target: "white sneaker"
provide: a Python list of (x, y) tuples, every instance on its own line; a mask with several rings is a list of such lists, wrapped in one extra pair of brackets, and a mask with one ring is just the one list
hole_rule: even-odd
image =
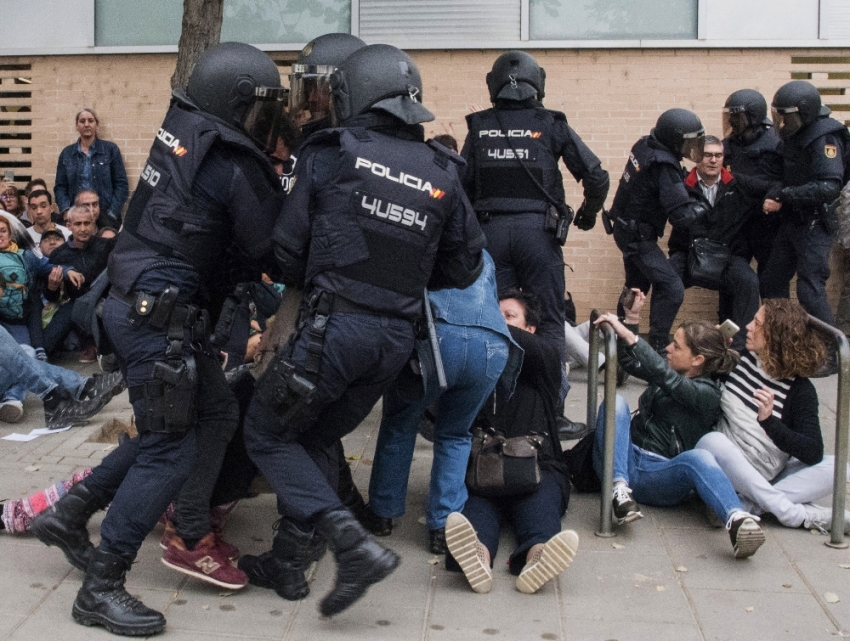
[(765, 533), (758, 524), (759, 517), (742, 511), (737, 511), (731, 515), (726, 525), (734, 551), (735, 558), (741, 559), (750, 557), (765, 543)]
[(533, 594), (544, 584), (565, 571), (570, 566), (578, 549), (579, 537), (574, 530), (564, 530), (551, 538), (537, 551), (524, 567), (516, 581), (516, 586), (519, 591), (528, 594)]
[[(806, 516), (802, 527), (810, 530), (814, 529), (825, 535), (829, 534), (832, 523), (833, 509), (815, 504), (809, 503), (804, 505)], [(844, 526), (844, 535), (850, 535), (850, 511), (845, 511)]]
[(8, 423), (15, 423), (20, 421), (24, 414), (22, 402), (14, 399), (8, 399), (1, 402), (0, 405), (0, 421)]
[(473, 590), (478, 593), (489, 593), (492, 587), (492, 571), (486, 559), (486, 547), (478, 540), (476, 531), (468, 519), (459, 513), (453, 512), (447, 517), (445, 529), (447, 547), (452, 556), (456, 560)]

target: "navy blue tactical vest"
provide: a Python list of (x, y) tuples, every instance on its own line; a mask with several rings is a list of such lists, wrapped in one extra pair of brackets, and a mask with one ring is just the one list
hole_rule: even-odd
[(758, 178), (764, 178), (764, 157), (770, 155), (777, 156), (781, 154), (781, 142), (773, 127), (767, 127), (758, 138), (746, 144), (739, 139), (727, 139), (723, 140), (724, 152), (724, 163), (727, 169), (736, 175), (751, 176)]
[(468, 128), (472, 136), (473, 148), (470, 157), (475, 170), (475, 183), (473, 203), (476, 212), (507, 212), (512, 213), (545, 212), (549, 204), (545, 196), (523, 168), (523, 164), (555, 202), (564, 202), (563, 179), (558, 167), (558, 159), (552, 151), (553, 128), (556, 121), (567, 121), (563, 113), (542, 109), (498, 110), (490, 109), (467, 115)]
[(314, 187), (322, 192), (311, 222), (312, 235), (306, 277), (307, 282), (340, 295), (358, 304), (388, 315), (411, 317), (419, 316), (424, 288), (430, 277), (444, 225), (451, 214), (462, 189), (453, 159), (435, 147), (419, 142), (404, 140), (361, 128), (329, 130), (310, 140), (324, 145), (336, 137), (339, 145), (340, 170), (332, 182)]
[(681, 172), (681, 163), (672, 153), (665, 149), (650, 144), (650, 136), (644, 136), (638, 140), (632, 148), (619, 184), (611, 209), (611, 217), (652, 225), (657, 236), (661, 237), (666, 219), (666, 215), (662, 208), (659, 200), (658, 189), (650, 169), (654, 164), (663, 163), (671, 165)]

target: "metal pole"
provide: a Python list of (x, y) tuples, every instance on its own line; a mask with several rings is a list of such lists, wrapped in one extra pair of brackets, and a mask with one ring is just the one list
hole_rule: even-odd
[(850, 345), (846, 336), (843, 332), (810, 315), (809, 319), (815, 326), (835, 339), (839, 370), (836, 418), (835, 451), (832, 516), (830, 541), (824, 543), (828, 546), (841, 549), (847, 548), (848, 544), (844, 539), (844, 520), (848, 454), (848, 426), (850, 426)]
[(590, 317), (589, 346), (588, 362), (587, 369), (588, 373), (587, 390), (587, 426), (595, 429), (597, 416), (597, 393), (598, 377), (599, 333), (593, 326), (593, 324), (600, 314), (596, 308), (591, 313)]
[[(605, 342), (605, 355), (604, 406), (605, 410), (603, 464), (603, 476), (601, 480), (600, 519), (599, 529), (595, 534), (600, 537), (607, 538), (614, 537), (611, 498), (613, 494), (613, 472), (614, 444), (615, 440), (617, 357), (616, 335), (611, 327), (606, 324), (601, 327)], [(593, 320), (600, 314), (595, 310), (591, 316)], [(594, 386), (594, 402), (596, 395)]]

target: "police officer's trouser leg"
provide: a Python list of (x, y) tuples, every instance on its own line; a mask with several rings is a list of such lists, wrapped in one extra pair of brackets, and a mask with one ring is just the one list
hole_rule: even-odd
[(835, 243), (835, 235), (827, 233), (822, 224), (817, 223), (809, 227), (807, 234), (794, 239), (798, 254), (797, 277), (797, 294), (800, 304), (812, 315), (830, 325), (834, 325), (834, 315), (827, 298), (826, 283), (830, 275), (830, 268), (829, 264), (832, 248)]
[[(657, 243), (652, 241), (644, 241), (629, 245), (637, 250), (624, 257), (624, 261), (629, 260), (632, 264), (651, 285), (652, 289), (651, 300), (649, 341), (654, 349), (659, 350), (668, 344), (671, 328), (684, 298), (684, 286), (680, 277), (670, 265)], [(627, 286), (628, 284), (628, 268), (627, 270)]]
[(797, 269), (797, 254), (792, 239), (792, 235), (805, 233), (804, 227), (784, 222), (780, 228), (775, 239), (766, 267), (760, 278), (760, 290), (761, 298), (790, 298), (790, 282)]
[(177, 533), (184, 541), (198, 541), (210, 532), (210, 503), (218, 477), (222, 470), (222, 465), (228, 445), (238, 426), (239, 417), (237, 401), (226, 381), (218, 362), (208, 357), (199, 355), (196, 359), (199, 378), (202, 382), (198, 389), (198, 425), (197, 429), (198, 455), (193, 470), (178, 494), (174, 519)]

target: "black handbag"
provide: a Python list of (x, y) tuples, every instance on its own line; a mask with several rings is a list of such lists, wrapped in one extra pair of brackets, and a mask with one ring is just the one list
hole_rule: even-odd
[(691, 244), (688, 256), (688, 273), (690, 282), (694, 285), (714, 290), (720, 289), (724, 273), (728, 266), (731, 254), (728, 246), (724, 243), (706, 238), (694, 238)]
[(533, 492), (540, 484), (541, 476), (537, 455), (543, 440), (543, 435), (531, 435), (508, 438), (496, 431), (475, 428), (466, 479), (468, 490), (473, 494), (490, 497), (514, 496)]

